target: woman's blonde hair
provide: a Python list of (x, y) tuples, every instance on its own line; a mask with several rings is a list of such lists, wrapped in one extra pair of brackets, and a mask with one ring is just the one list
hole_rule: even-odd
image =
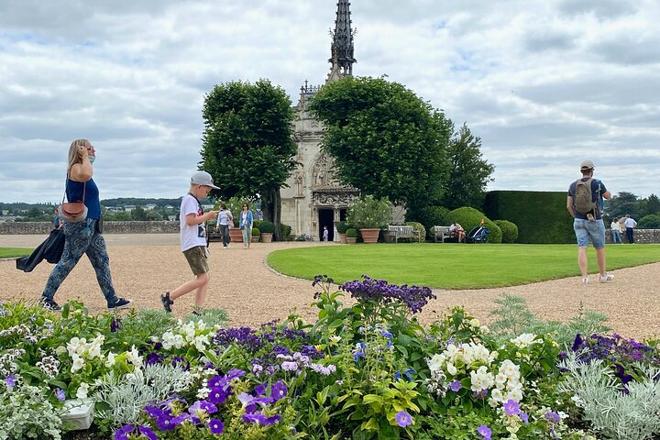
[(81, 146), (89, 147), (91, 144), (89, 140), (85, 139), (76, 139), (71, 143), (68, 155), (68, 164), (67, 171), (70, 171), (72, 166), (77, 163), (82, 163), (82, 160), (78, 152), (78, 148)]

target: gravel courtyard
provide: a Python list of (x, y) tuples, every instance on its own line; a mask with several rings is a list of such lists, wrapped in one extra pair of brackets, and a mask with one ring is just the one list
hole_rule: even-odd
[[(566, 320), (577, 313), (581, 303), (587, 308), (605, 312), (609, 318), (609, 325), (616, 331), (624, 335), (638, 338), (660, 336), (660, 262), (638, 267), (614, 271), (615, 281), (607, 284), (594, 283), (582, 288), (578, 277), (505, 288), (454, 291), (436, 290), (437, 299), (427, 306), (421, 318), (425, 322), (434, 321), (448, 306), (463, 305), (483, 322), (487, 323), (496, 298), (503, 293), (520, 295), (526, 299), (532, 311), (547, 319)], [(292, 310), (312, 321), (316, 315), (311, 305), (314, 291), (309, 281), (282, 276), (269, 269), (264, 262), (266, 255), (276, 249), (315, 245), (335, 245), (288, 242), (287, 243), (255, 244), (247, 252), (239, 242), (224, 250), (220, 243), (212, 243), (210, 256), (211, 278), (207, 305), (227, 310), (232, 325), (256, 325), (277, 318), (285, 318)], [(108, 246), (114, 283), (119, 295), (131, 298), (137, 308), (160, 308), (159, 294), (193, 278), (185, 259), (179, 250), (177, 234), (127, 235), (105, 235)], [(39, 297), (52, 267), (49, 263), (42, 263), (31, 274), (17, 271), (13, 260), (0, 261), (0, 300), (35, 300)], [(55, 296), (60, 304), (72, 298), (82, 300), (93, 313), (105, 310), (105, 303), (88, 258), (84, 256)], [(0, 236), (0, 247), (34, 247), (42, 241), (44, 236)], [(174, 307), (176, 315), (191, 311), (194, 297), (190, 294), (178, 300)]]

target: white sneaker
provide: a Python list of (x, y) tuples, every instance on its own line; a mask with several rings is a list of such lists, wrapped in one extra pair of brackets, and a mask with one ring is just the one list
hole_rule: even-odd
[(599, 276), (599, 282), (604, 283), (611, 281), (615, 278), (614, 277), (612, 274), (607, 273), (604, 275)]
[(584, 277), (583, 279), (582, 277), (582, 284), (583, 286), (587, 286), (589, 283), (589, 279), (588, 277)]

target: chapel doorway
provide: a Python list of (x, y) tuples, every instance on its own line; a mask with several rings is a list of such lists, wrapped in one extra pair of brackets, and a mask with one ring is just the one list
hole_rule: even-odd
[(326, 227), (328, 231), (328, 241), (331, 242), (334, 240), (334, 209), (318, 209), (318, 215), (319, 217), (318, 222), (319, 228), (318, 235), (320, 241), (323, 241), (323, 237), (324, 227)]

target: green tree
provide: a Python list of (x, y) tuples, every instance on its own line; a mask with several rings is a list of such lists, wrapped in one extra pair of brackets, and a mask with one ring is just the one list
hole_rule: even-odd
[(614, 196), (606, 202), (604, 212), (608, 218), (619, 218), (629, 213), (634, 218), (639, 218), (640, 210), (640, 204), (636, 195), (628, 192), (621, 192), (616, 196)]
[(431, 204), (439, 199), (446, 179), (447, 164), (445, 158), (445, 152), (451, 131), (451, 123), (440, 111), (436, 110), (402, 85), (382, 79), (346, 77), (325, 85), (312, 99), (310, 109), (324, 124), (326, 129), (322, 143), (323, 150), (329, 153), (336, 161), (335, 171), (339, 180), (377, 198), (386, 198), (395, 203), (405, 204), (410, 210)]
[(140, 206), (138, 206), (133, 210), (132, 210), (130, 214), (131, 220), (138, 221), (144, 221), (148, 220), (147, 214), (145, 210)]
[(442, 205), (452, 209), (467, 206), (481, 209), (487, 183), (493, 180), (491, 176), (495, 167), (482, 158), (481, 149), (481, 139), (474, 136), (465, 123), (454, 135), (450, 141), (447, 154), (449, 163), (449, 176), (444, 192)]
[(640, 218), (649, 215), (660, 214), (660, 200), (655, 194), (651, 194), (648, 198), (641, 200)]
[(237, 81), (218, 85), (206, 96), (203, 110), (204, 128), (201, 168), (210, 173), (220, 189), (213, 194), (225, 199), (235, 196), (251, 198), (258, 194), (261, 198), (264, 217), (279, 226), (281, 215), (281, 202), (280, 189), (296, 165), (295, 159), (296, 147), (292, 137), (293, 112), (289, 98), (281, 87), (274, 86), (268, 80), (261, 80), (253, 84)]

